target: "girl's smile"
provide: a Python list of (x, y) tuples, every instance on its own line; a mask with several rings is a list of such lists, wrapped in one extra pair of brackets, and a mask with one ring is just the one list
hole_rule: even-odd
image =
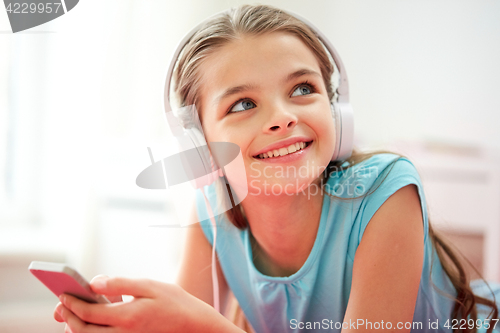
[(253, 157), (268, 163), (285, 163), (295, 161), (303, 157), (308, 151), (312, 143), (312, 141), (299, 140), (298, 142), (296, 138), (292, 138), (291, 137), (292, 141), (296, 141), (296, 143), (289, 145), (278, 144), (283, 148), (275, 149), (271, 149), (267, 148), (263, 150), (268, 152), (265, 152)]
[[(330, 103), (318, 61), (312, 52), (298, 37), (288, 33), (274, 32), (256, 36), (245, 36), (225, 44), (207, 57), (203, 62), (200, 69), (202, 73), (200, 101), (200, 118), (208, 142), (225, 141), (237, 144), (241, 149), (247, 173), (247, 183), (254, 187), (265, 180), (270, 185), (286, 186), (290, 192), (290, 183), (299, 184), (295, 191), (308, 185), (318, 178), (319, 165), (323, 171), (330, 161), (334, 151), (335, 137), (334, 121), (331, 114)], [(295, 171), (282, 177), (270, 176), (268, 170), (264, 177), (263, 169), (271, 164), (275, 166), (282, 165), (288, 168), (307, 168), (308, 172), (302, 172), (298, 183)]]

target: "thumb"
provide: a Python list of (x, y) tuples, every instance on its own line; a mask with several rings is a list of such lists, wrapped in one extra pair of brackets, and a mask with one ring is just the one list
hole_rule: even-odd
[(152, 298), (154, 295), (154, 286), (153, 288), (154, 281), (146, 279), (132, 279), (121, 277), (106, 277), (101, 276), (101, 277), (93, 279), (91, 283), (93, 290), (97, 293), (107, 296), (115, 296), (128, 295), (136, 297), (141, 297)]
[[(98, 280), (105, 280), (109, 279), (109, 276), (105, 275), (96, 275), (90, 282), (90, 284), (93, 291), (99, 294), (101, 294), (100, 292), (96, 290), (95, 286), (99, 284)], [(123, 295), (118, 295), (114, 296), (108, 296), (107, 299), (112, 303), (121, 302), (123, 301), (122, 296)]]

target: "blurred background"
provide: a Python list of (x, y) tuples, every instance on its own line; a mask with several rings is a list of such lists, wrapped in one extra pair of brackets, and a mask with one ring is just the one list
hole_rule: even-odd
[[(12, 34), (6, 12), (0, 7), (0, 332), (62, 332), (64, 326), (51, 319), (57, 299), (27, 271), (31, 260), (65, 262), (76, 268), (89, 280), (98, 274), (145, 277), (173, 283), (178, 268), (184, 231), (179, 225), (189, 212), (192, 197), (186, 195), (184, 205), (175, 204), (170, 192), (140, 189), (135, 183), (136, 176), (150, 164), (147, 147), (151, 147), (156, 160), (168, 156), (175, 145), (163, 116), (163, 89), (169, 58), (180, 38), (200, 21), (213, 14), (245, 2), (224, 0), (145, 1), (117, 0), (84, 0), (63, 17), (23, 32)], [(500, 121), (500, 5), (500, 1), (414, 0), (409, 1), (385, 0), (368, 2), (341, 0), (333, 1), (260, 1), (292, 11), (310, 20), (329, 37), (344, 61), (350, 81), (351, 101), (354, 109), (356, 145), (363, 149), (389, 149), (405, 154), (415, 163), (422, 177), (432, 223), (452, 240), (486, 279), (500, 282), (500, 132), (498, 128)]]

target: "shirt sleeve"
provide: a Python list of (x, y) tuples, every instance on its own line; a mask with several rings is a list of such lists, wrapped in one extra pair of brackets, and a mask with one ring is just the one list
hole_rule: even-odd
[(380, 172), (372, 186), (367, 191), (368, 193), (373, 192), (365, 197), (361, 206), (360, 223), (360, 228), (358, 242), (358, 246), (368, 224), (375, 213), (391, 195), (401, 188), (414, 183), (417, 187), (421, 205), (422, 215), (424, 226), (424, 243), (426, 242), (428, 231), (428, 224), (426, 203), (423, 188), (420, 177), (414, 165), (406, 158), (399, 158), (393, 163), (389, 163), (383, 170), (379, 170)]

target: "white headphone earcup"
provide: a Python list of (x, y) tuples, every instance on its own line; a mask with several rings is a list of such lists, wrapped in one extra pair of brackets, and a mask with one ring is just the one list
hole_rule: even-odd
[(352, 153), (354, 137), (354, 123), (352, 107), (349, 103), (334, 103), (331, 104), (332, 115), (335, 123), (336, 139), (335, 150), (331, 161), (342, 161), (350, 157)]

